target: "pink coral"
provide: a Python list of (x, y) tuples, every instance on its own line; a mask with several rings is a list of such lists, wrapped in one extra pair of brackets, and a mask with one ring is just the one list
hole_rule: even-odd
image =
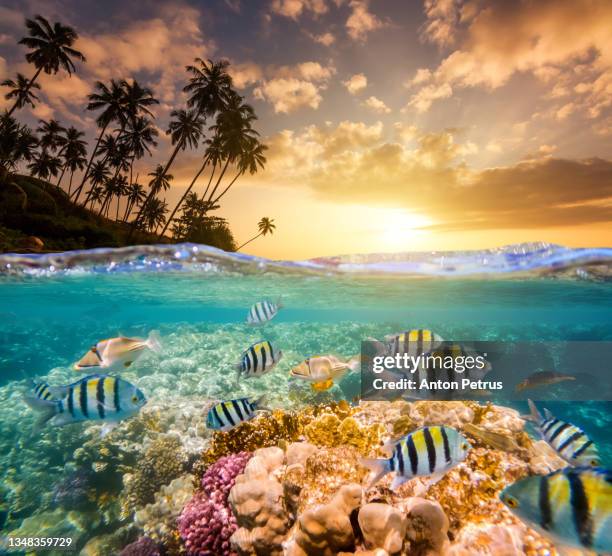
[(244, 451), (221, 458), (208, 468), (202, 479), (202, 491), (196, 493), (183, 510), (178, 520), (179, 531), (185, 547), (189, 556), (228, 556), (236, 554), (231, 550), (230, 537), (237, 528), (236, 520), (228, 503), (229, 492), (234, 485), (236, 477), (242, 473), (252, 454)]

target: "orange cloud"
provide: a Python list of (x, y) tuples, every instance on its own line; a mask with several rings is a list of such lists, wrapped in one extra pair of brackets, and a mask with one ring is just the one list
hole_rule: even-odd
[(346, 26), (349, 37), (357, 41), (364, 41), (369, 33), (378, 29), (383, 28), (386, 24), (379, 18), (369, 10), (369, 2), (366, 0), (352, 0), (348, 3), (351, 9), (351, 13), (346, 22)]
[(370, 96), (364, 101), (363, 105), (365, 106), (374, 112), (381, 114), (387, 114), (391, 112), (391, 109), (381, 100), (374, 96)]
[(367, 77), (363, 73), (359, 73), (352, 76), (347, 80), (342, 83), (345, 86), (349, 93), (353, 95), (366, 88), (367, 86)]

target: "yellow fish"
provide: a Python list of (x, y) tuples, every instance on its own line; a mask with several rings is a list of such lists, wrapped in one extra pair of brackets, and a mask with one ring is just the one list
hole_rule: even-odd
[(334, 382), (339, 380), (350, 370), (356, 370), (360, 364), (358, 356), (351, 358), (348, 362), (344, 362), (335, 356), (331, 355), (322, 355), (308, 358), (290, 371), (292, 377), (297, 378), (311, 382), (311, 386), (314, 391), (321, 392), (327, 390), (333, 386)]
[(120, 370), (128, 367), (138, 359), (147, 348), (159, 353), (161, 346), (158, 333), (154, 331), (149, 334), (147, 339), (119, 337), (102, 340), (97, 343), (74, 365), (74, 370), (88, 372), (101, 369), (110, 370)]

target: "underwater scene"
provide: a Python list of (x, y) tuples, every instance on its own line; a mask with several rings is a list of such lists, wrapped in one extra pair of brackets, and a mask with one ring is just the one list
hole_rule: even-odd
[[(586, 372), (576, 359), (574, 368), (515, 369), (503, 391), (485, 389), (480, 397), (444, 399), (399, 394), (388, 400), (371, 400), (362, 387), (362, 341), (375, 338), (387, 354), (434, 352), (438, 338), (458, 342), (612, 342), (612, 249), (572, 249), (537, 243), (476, 252), (389, 254), (323, 258), (300, 262), (276, 262), (193, 244), (103, 249), (44, 255), (0, 255), (0, 554), (165, 555), (494, 555), (603, 554), (612, 552), (612, 409), (609, 360)], [(601, 394), (588, 401), (571, 399), (583, 382)], [(495, 376), (495, 364), (482, 375)]]

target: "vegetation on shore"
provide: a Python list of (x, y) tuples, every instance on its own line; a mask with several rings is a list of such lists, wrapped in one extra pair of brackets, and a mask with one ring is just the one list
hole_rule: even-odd
[[(144, 178), (135, 171), (141, 159), (153, 154), (159, 134), (154, 111), (159, 102), (151, 89), (132, 79), (111, 79), (109, 83), (97, 82), (85, 109), (95, 113), (98, 132), (92, 147), (87, 145), (84, 132), (72, 126), (66, 127), (54, 119), (40, 121), (35, 130), (17, 120), (13, 114), (27, 107), (36, 107), (41, 86), (37, 79), (41, 73), (76, 72), (78, 63), (86, 63), (85, 57), (74, 46), (79, 36), (75, 30), (58, 22), (51, 24), (42, 15), (26, 21), (28, 36), (18, 41), (29, 49), (25, 58), (34, 68), (31, 78), (19, 73), (14, 78), (3, 81), (0, 85), (10, 89), (4, 96), (13, 104), (0, 118), (0, 193), (4, 206), (0, 211), (0, 249), (4, 251), (18, 249), (25, 235), (39, 237), (47, 250), (174, 241), (190, 241), (209, 244), (230, 251), (236, 250), (236, 243), (226, 220), (213, 214), (239, 178), (264, 168), (266, 148), (253, 126), (257, 119), (254, 109), (233, 88), (228, 62), (197, 59), (186, 67), (188, 78), (183, 90), (186, 94), (186, 106), (174, 109), (167, 129), (173, 148), (168, 160), (152, 169)], [(171, 170), (177, 158), (188, 149), (200, 156), (200, 164), (181, 198), (172, 208), (165, 197), (174, 180)], [(259, 222), (259, 233), (240, 247), (263, 235), (271, 234), (276, 226), (266, 216)]]

